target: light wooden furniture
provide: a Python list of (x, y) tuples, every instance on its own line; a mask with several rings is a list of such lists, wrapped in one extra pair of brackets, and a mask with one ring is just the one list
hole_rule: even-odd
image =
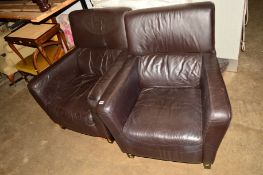
[[(3, 24), (0, 28), (1, 32), (0, 33), (0, 74), (4, 74), (9, 80), (11, 84), (14, 82), (15, 74), (17, 71), (17, 69), (15, 68), (16, 62), (17, 64), (21, 60), (13, 50), (9, 47), (7, 42), (5, 42), (4, 37), (10, 33), (10, 30), (4, 25)], [(27, 57), (27, 56), (32, 54), (35, 50), (35, 48), (28, 47), (20, 45), (16, 45), (17, 50), (19, 50), (19, 51), (23, 57)]]
[[(15, 31), (6, 36), (5, 39), (8, 43), (10, 47), (21, 59), (21, 61), (17, 63), (16, 68), (21, 72), (29, 74), (36, 75), (52, 64), (58, 59), (69, 49), (67, 45), (63, 31), (60, 29), (59, 24), (51, 24), (43, 23), (45, 24), (35, 25), (30, 23)], [(27, 56), (29, 57), (24, 58), (16, 48), (14, 44), (28, 46), (37, 48), (33, 55)], [(49, 40), (56, 35), (58, 40), (58, 41)], [(63, 43), (66, 49), (67, 50), (63, 50)]]
[[(24, 61), (21, 61), (16, 64), (16, 67), (19, 72), (21, 72), (24, 77), (25, 80), (27, 81), (26, 75), (29, 74), (33, 75), (37, 75), (48, 67), (50, 66), (50, 65), (41, 54), (37, 53), (37, 55), (29, 55), (28, 57), (24, 58)], [(56, 46), (57, 45), (50, 45), (45, 48), (45, 51), (50, 58), (50, 59), (53, 63), (58, 60), (57, 59), (62, 57), (64, 55), (64, 51)], [(37, 65), (37, 68), (34, 66)], [(36, 57), (36, 59), (33, 58)], [(36, 62), (33, 61), (37, 60), (36, 61)], [(55, 55), (57, 56), (54, 56)]]
[(66, 8), (71, 5), (72, 5), (78, 1), (80, 1), (82, 5), (83, 9), (87, 9), (87, 4), (86, 6), (85, 0), (49, 0), (49, 4), (52, 5), (50, 9), (44, 12), (41, 12), (38, 6), (30, 0), (17, 0), (15, 1), (0, 1), (0, 18), (7, 19), (18, 19), (29, 20), (32, 22), (40, 22), (48, 18), (54, 14)]

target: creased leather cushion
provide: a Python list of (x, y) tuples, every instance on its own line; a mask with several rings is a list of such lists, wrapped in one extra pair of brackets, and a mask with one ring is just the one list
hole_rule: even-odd
[(70, 129), (83, 133), (87, 133), (91, 135), (97, 136), (100, 132), (98, 132), (95, 123), (88, 107), (87, 101), (87, 97), (90, 90), (98, 79), (99, 77), (91, 75), (84, 74), (80, 75), (72, 80), (63, 82), (63, 84), (55, 86), (52, 93), (54, 98), (47, 102), (47, 112), (50, 113), (51, 118), (57, 123)]
[(75, 45), (78, 47), (87, 48), (96, 48), (123, 49), (127, 48), (127, 44), (126, 35), (124, 24), (124, 16), (125, 12), (130, 10), (130, 8), (126, 8), (112, 8), (94, 9), (82, 10), (74, 11), (70, 13), (69, 18), (73, 35)]
[(157, 55), (151, 55), (143, 56), (139, 57), (139, 67), (140, 83), (142, 87), (181, 87), (198, 87), (200, 82), (201, 71), (202, 61), (202, 55), (198, 54), (183, 54), (179, 55), (171, 54), (159, 54)]
[(77, 59), (79, 68), (82, 73), (94, 75), (101, 76), (106, 72), (115, 61), (118, 57), (122, 51), (117, 49), (93, 49), (83, 48), (79, 54)]
[(196, 3), (184, 5), (171, 6), (136, 10), (130, 12), (125, 15), (125, 22), (127, 33), (127, 39), (130, 52), (137, 55), (142, 55), (152, 53), (165, 52), (209, 52), (214, 50), (214, 5), (210, 1), (205, 3)]
[(147, 88), (142, 90), (137, 102), (123, 128), (123, 132), (127, 139), (132, 141), (138, 143), (160, 147), (168, 146), (168, 147), (182, 151), (198, 151), (202, 150), (202, 123), (201, 100), (200, 89), (188, 88), (183, 89), (163, 88)]

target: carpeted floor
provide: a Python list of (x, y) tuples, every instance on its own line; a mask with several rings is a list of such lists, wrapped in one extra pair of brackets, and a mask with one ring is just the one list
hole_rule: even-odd
[(20, 82), (14, 87), (9, 87), (7, 81), (0, 83), (0, 175), (64, 175), (88, 175), (109, 174), (120, 175), (124, 174), (131, 175), (135, 175), (139, 174), (144, 175), (162, 175), (166, 174), (187, 175), (211, 174), (222, 175), (228, 174), (235, 175), (246, 175), (250, 174), (259, 175), (263, 175), (263, 61), (263, 22), (262, 17), (263, 1), (249, 0), (250, 13), (249, 24), (247, 30), (247, 51), (240, 54), (240, 64), (238, 73), (232, 73), (228, 72), (224, 73), (224, 77), (231, 101), (233, 112), (233, 119), (230, 127), (219, 149), (215, 162), (210, 170), (204, 170), (201, 164), (187, 164), (148, 159), (137, 157), (134, 159), (127, 158), (126, 154), (122, 153), (116, 144), (109, 144), (103, 139), (86, 136), (67, 130), (63, 130), (51, 121), (43, 111), (36, 103), (29, 93), (24, 82)]

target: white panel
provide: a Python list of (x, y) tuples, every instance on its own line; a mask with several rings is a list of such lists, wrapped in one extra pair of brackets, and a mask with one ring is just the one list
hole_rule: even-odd
[[(61, 13), (64, 14), (69, 14), (71, 11), (78, 10), (82, 9), (81, 3), (79, 2), (77, 2), (77, 3), (73, 5), (63, 12)], [(88, 0), (86, 0), (86, 3), (89, 9), (90, 8), (92, 7), (90, 1)]]
[[(216, 13), (215, 18), (215, 45), (217, 52), (217, 56), (221, 58), (233, 59), (237, 60), (239, 56), (240, 44), (241, 35), (244, 4), (244, 0), (210, 0), (215, 3)], [(205, 0), (92, 0), (94, 7), (98, 7), (121, 6), (126, 6), (134, 8), (132, 9), (162, 6), (191, 2), (196, 2), (207, 1)]]
[[(212, 0), (215, 4), (216, 9), (215, 22), (215, 37), (216, 45), (217, 57), (238, 60), (240, 48), (240, 44), (242, 27), (243, 16), (244, 4), (244, 0)], [(204, 1), (206, 0), (193, 0), (191, 1), (196, 2)]]

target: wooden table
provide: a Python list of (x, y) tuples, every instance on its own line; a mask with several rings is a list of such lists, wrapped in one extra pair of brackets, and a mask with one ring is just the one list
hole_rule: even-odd
[[(28, 73), (35, 75), (39, 73), (44, 70), (47, 66), (47, 65), (43, 65), (44, 67), (39, 66), (37, 63), (38, 53), (40, 53), (48, 65), (50, 65), (54, 63), (61, 55), (60, 52), (56, 52), (58, 53), (54, 55), (53, 56), (52, 60), (46, 53), (44, 48), (48, 46), (49, 45), (58, 45), (61, 49), (63, 48), (62, 43), (62, 41), (68, 51), (68, 48), (63, 31), (60, 28), (59, 24), (51, 24), (43, 23), (45, 24), (35, 25), (30, 23), (26, 25), (13, 32), (6, 36), (5, 35), (5, 39), (8, 43), (11, 49), (20, 57), (22, 61), (17, 64), (19, 64), (21, 69), (20, 69), (16, 66), (18, 70), (23, 72)], [(33, 55), (33, 58), (28, 56), (28, 60), (22, 56), (16, 48), (14, 44), (22, 45), (26, 46), (35, 47), (37, 48)], [(58, 42), (49, 40), (56, 35), (58, 38)], [(28, 64), (32, 64), (29, 68)], [(66, 53), (66, 51), (63, 52)]]
[[(48, 18), (54, 14), (61, 11), (67, 7), (77, 2), (79, 0), (49, 0), (50, 5), (51, 3), (51, 8), (47, 11), (46, 12), (42, 12), (40, 11), (38, 6), (30, 0), (18, 0), (16, 1), (0, 1), (0, 19), (18, 19), (29, 20), (32, 22), (40, 22)], [(82, 5), (83, 9), (87, 9), (87, 6), (85, 0), (80, 0), (80, 1)]]

